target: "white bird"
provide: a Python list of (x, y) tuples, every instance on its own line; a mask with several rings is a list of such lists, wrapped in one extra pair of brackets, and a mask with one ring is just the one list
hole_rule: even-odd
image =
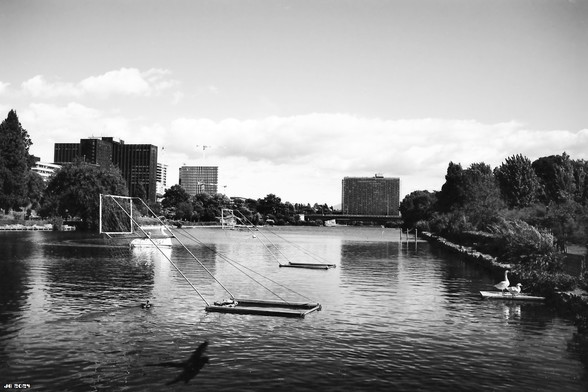
[(493, 286), (496, 288), (502, 291), (503, 296), (504, 294), (504, 290), (508, 288), (510, 284), (507, 275), (509, 271), (507, 270), (506, 269), (504, 280)]
[(521, 291), (522, 285), (519, 283), (518, 282), (516, 286), (512, 286), (507, 288), (510, 293), (514, 296), (520, 293)]

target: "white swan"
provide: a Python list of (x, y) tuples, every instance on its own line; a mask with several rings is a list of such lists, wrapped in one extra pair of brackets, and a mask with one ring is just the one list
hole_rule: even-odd
[(512, 286), (507, 288), (510, 293), (514, 296), (520, 293), (521, 291), (522, 285), (519, 283), (518, 282), (516, 286)]
[(504, 294), (504, 290), (508, 288), (510, 284), (507, 275), (509, 271), (507, 270), (506, 269), (504, 280), (493, 286), (496, 288), (502, 291), (503, 296)]

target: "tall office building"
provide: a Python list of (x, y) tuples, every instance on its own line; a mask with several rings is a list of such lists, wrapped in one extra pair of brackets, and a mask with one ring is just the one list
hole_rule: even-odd
[(168, 165), (160, 163), (157, 163), (156, 187), (156, 192), (158, 196), (162, 196), (165, 192), (165, 190), (167, 187), (167, 173)]
[(377, 174), (373, 177), (345, 177), (342, 181), (342, 210), (343, 214), (358, 215), (399, 215), (400, 191), (400, 178), (387, 178), (380, 174)]
[(218, 166), (182, 166), (179, 170), (179, 184), (185, 189), (188, 194), (193, 195), (200, 193), (214, 194), (218, 193)]
[(157, 146), (146, 144), (126, 144), (121, 140), (116, 140), (111, 137), (81, 139), (79, 143), (56, 143), (54, 149), (54, 163), (61, 164), (73, 162), (77, 158), (89, 163), (101, 166), (113, 165), (119, 168), (127, 184), (130, 195), (144, 197), (151, 201), (156, 201), (157, 163)]

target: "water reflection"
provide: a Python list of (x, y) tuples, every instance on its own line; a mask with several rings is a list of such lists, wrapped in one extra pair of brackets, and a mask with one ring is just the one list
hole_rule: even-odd
[[(203, 302), (166, 258), (170, 257), (197, 288), (214, 300), (223, 298), (219, 286), (185, 250), (176, 246), (162, 254), (158, 251), (108, 247), (90, 242), (75, 246), (76, 235), (46, 233), (23, 247), (0, 246), (0, 254), (13, 256), (0, 259), (0, 268), (19, 282), (15, 293), (0, 288), (3, 323), (0, 329), (0, 372), (15, 380), (34, 382), (38, 389), (82, 391), (91, 390), (161, 390), (176, 372), (153, 372), (145, 365), (188, 357), (198, 343), (209, 339), (212, 362), (192, 381), (197, 389), (218, 391), (245, 390), (272, 391), (278, 389), (309, 391), (368, 390), (372, 391), (453, 390), (586, 390), (585, 370), (579, 359), (586, 346), (573, 332), (574, 328), (543, 305), (481, 300), (477, 292), (494, 283), (491, 276), (453, 256), (431, 248), (426, 242), (414, 247), (389, 240), (395, 233), (385, 230), (338, 230), (288, 228), (280, 231), (285, 240), (276, 244), (292, 258), (296, 255), (287, 242), (291, 240), (339, 266), (329, 271), (279, 268), (254, 239), (244, 233), (204, 232), (202, 243), (190, 243), (188, 247), (219, 281), (238, 292), (261, 297), (264, 293), (220, 254), (323, 304), (323, 310), (298, 320), (245, 315), (206, 314)], [(155, 306), (147, 311), (138, 306), (148, 298)], [(270, 282), (267, 286), (281, 294), (287, 290)], [(8, 318), (3, 309), (12, 309)]]

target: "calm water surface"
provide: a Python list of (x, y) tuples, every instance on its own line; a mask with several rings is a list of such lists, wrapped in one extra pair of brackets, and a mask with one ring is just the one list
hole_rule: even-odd
[[(266, 231), (256, 233), (207, 229), (185, 229), (177, 234), (208, 270), (236, 296), (272, 300), (271, 292), (289, 300), (309, 300), (321, 302), (323, 309), (302, 319), (211, 313), (204, 312), (205, 303), (160, 252), (132, 251), (127, 248), (107, 246), (87, 234), (42, 232), (0, 232), (0, 383), (29, 383), (32, 390), (67, 391), (134, 391), (155, 390), (244, 391), (468, 391), (588, 391), (587, 374), (575, 336), (576, 328), (542, 305), (480, 300), (477, 291), (490, 289), (502, 276), (494, 276), (424, 242), (401, 243), (395, 229), (344, 228), (276, 228), (279, 238)], [(181, 246), (174, 246), (167, 254), (210, 303), (229, 296)], [(179, 375), (179, 369), (147, 366), (158, 362), (186, 360), (202, 341), (208, 340), (210, 362), (189, 384), (164, 385)], [(312, 261), (297, 249), (297, 245), (338, 266), (330, 271), (280, 268), (272, 253), (291, 261)], [(257, 283), (232, 266), (233, 261), (260, 274), (247, 271)], [(139, 305), (147, 299), (156, 305), (145, 311)], [(261, 244), (270, 239), (272, 252)]]

